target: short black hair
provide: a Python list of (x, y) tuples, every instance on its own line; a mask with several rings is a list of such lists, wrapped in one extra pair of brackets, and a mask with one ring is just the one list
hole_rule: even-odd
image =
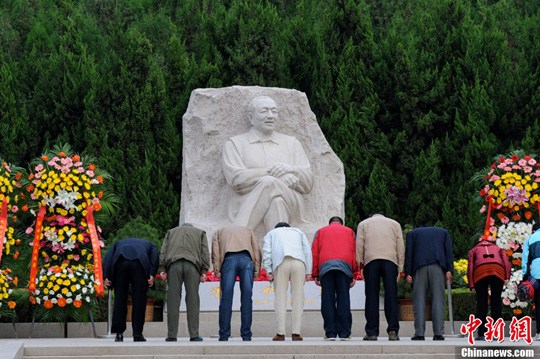
[(286, 227), (290, 227), (290, 225), (288, 223), (284, 222), (280, 222), (276, 224), (275, 228)]
[(535, 222), (532, 227), (532, 231), (535, 232), (539, 229), (540, 229), (540, 222)]
[(338, 216), (334, 216), (330, 218), (329, 223), (330, 224), (334, 222), (339, 222), (342, 226), (343, 224), (343, 219)]

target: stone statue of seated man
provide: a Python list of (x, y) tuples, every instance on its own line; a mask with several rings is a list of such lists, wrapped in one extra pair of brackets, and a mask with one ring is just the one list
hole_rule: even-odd
[(277, 106), (272, 98), (265, 96), (260, 96), (255, 98), (249, 103), (248, 114), (251, 127), (248, 132), (232, 137), (225, 142), (222, 153), (222, 166), (226, 182), (233, 188), (233, 193), (228, 204), (228, 214), (231, 221), (235, 224), (255, 229), (262, 221), (267, 232), (280, 222), (289, 222), (294, 220), (303, 222), (304, 205), (303, 195), (311, 192), (313, 181), (309, 160), (300, 142), (294, 137), (279, 133), (274, 131), (275, 124), (279, 119)]

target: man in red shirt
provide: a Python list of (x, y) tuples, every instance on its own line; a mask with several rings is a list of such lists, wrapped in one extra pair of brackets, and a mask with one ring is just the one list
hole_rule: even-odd
[(329, 225), (318, 230), (315, 236), (312, 246), (313, 267), (312, 274), (317, 285), (322, 286), (321, 297), (321, 312), (323, 317), (326, 340), (334, 340), (338, 337), (342, 340), (350, 340), (351, 336), (352, 319), (349, 290), (355, 283), (355, 279), (358, 272), (355, 250), (355, 234), (353, 230), (343, 225), (343, 220), (339, 217), (332, 217), (329, 221)]

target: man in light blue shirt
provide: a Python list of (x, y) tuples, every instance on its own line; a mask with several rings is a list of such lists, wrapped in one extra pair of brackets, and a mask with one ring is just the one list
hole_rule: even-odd
[(273, 281), (275, 294), (275, 309), (277, 324), (277, 334), (273, 337), (274, 341), (285, 341), (285, 320), (288, 284), (290, 280), (291, 288), (292, 316), (292, 341), (304, 340), (301, 336), (301, 325), (304, 302), (304, 283), (310, 278), (312, 266), (312, 258), (311, 247), (306, 236), (301, 230), (291, 227), (286, 222), (281, 222), (272, 230), (268, 232), (263, 241), (263, 266), (267, 272), (269, 281)]

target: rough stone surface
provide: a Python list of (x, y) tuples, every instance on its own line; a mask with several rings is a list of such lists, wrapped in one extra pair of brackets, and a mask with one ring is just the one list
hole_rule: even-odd
[[(317, 229), (327, 224), (330, 217), (335, 215), (344, 216), (344, 202), (345, 178), (342, 163), (330, 147), (323, 134), (310, 107), (305, 94), (295, 90), (276, 88), (235, 86), (226, 88), (210, 89), (197, 89), (192, 92), (187, 110), (183, 117), (183, 153), (181, 207), (179, 223), (188, 222), (206, 231), (209, 241), (215, 230), (229, 224), (226, 202), (231, 189), (226, 182), (222, 171), (221, 160), (222, 147), (228, 138), (249, 131), (250, 125), (247, 115), (247, 104), (255, 97), (264, 95), (273, 98), (279, 108), (279, 118), (276, 122), (276, 131), (294, 136), (300, 141), (309, 159), (314, 179), (314, 184), (311, 193), (305, 195), (305, 218), (309, 223), (290, 223), (304, 231), (311, 240)], [(261, 241), (265, 233), (260, 225), (255, 231)]]

